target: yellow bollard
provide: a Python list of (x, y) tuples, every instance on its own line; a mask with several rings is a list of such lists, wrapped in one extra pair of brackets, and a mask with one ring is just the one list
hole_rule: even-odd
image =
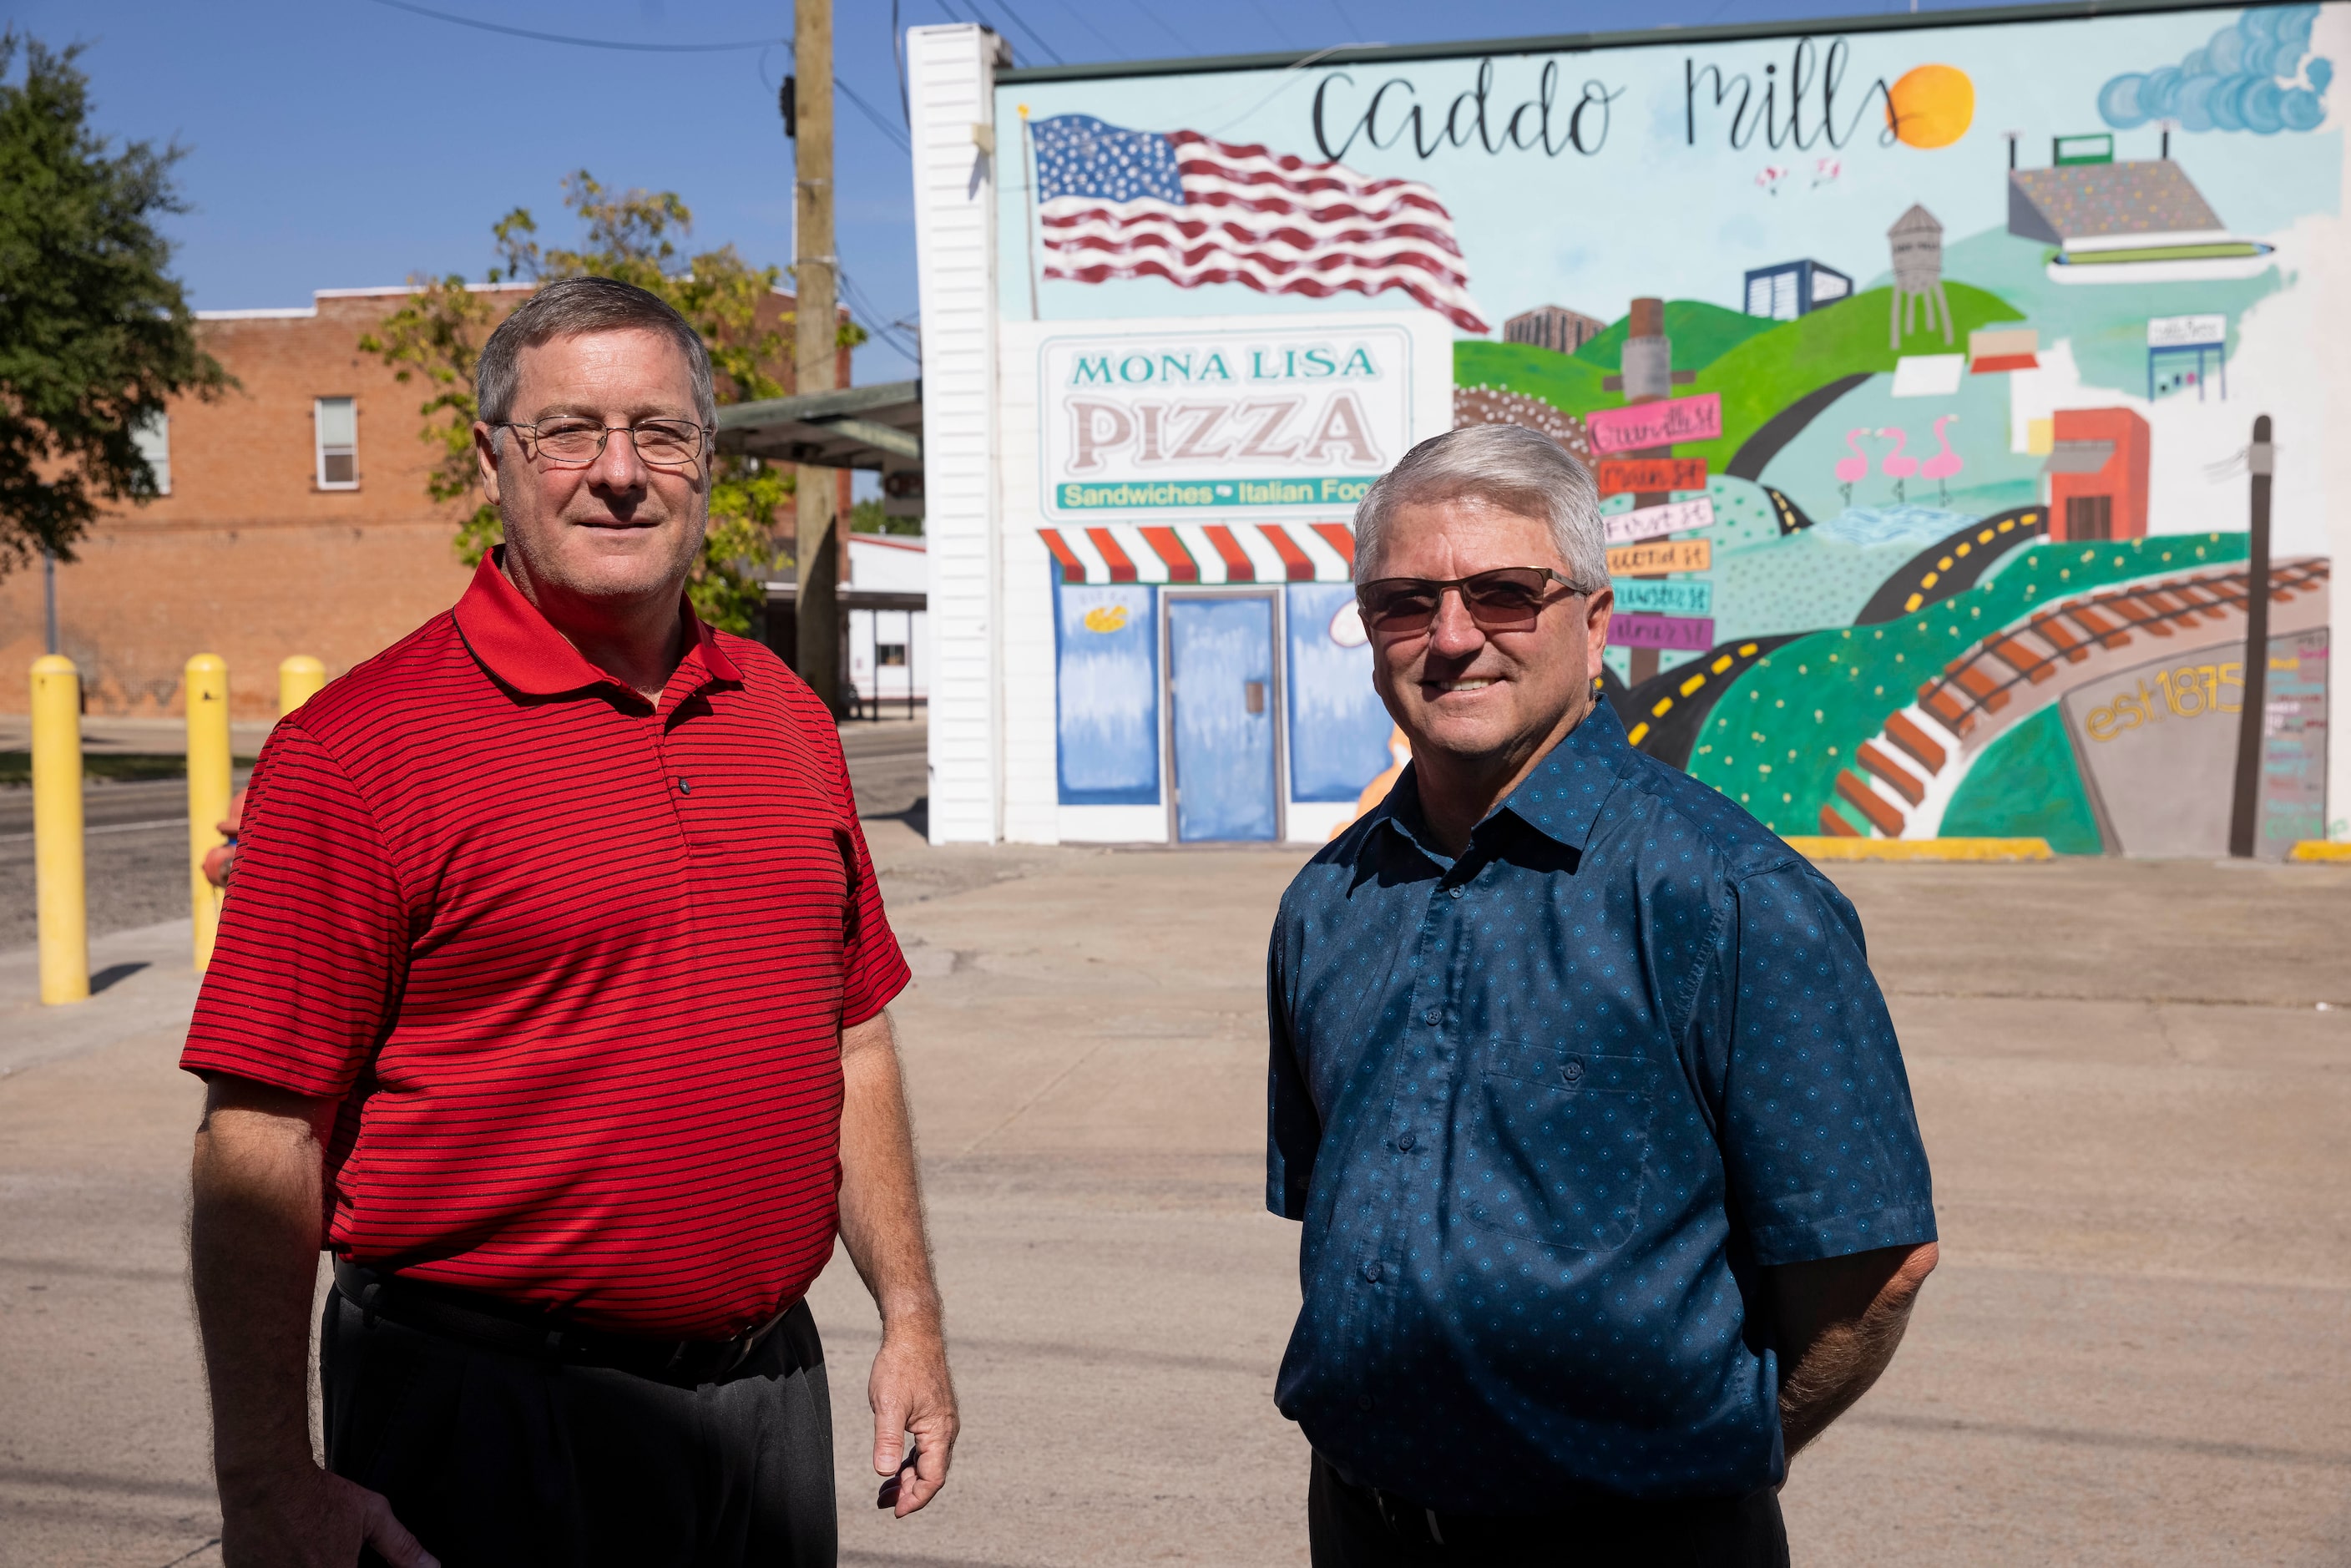
[(327, 674), (322, 661), (308, 655), (292, 655), (282, 661), (279, 669), (279, 715), (281, 718), (292, 713), (326, 684)]
[(85, 887), (83, 795), (79, 723), (80, 694), (78, 671), (69, 659), (50, 653), (32, 664), (32, 739), (38, 952), (41, 1001), (47, 1006), (84, 1001), (89, 996)]
[(190, 861), (194, 968), (199, 975), (207, 968), (216, 932), (221, 895), (203, 873), (204, 855), (226, 841), (216, 826), (227, 814), (231, 792), (231, 754), (227, 665), (217, 655), (200, 654), (188, 661), (183, 673), (186, 708)]

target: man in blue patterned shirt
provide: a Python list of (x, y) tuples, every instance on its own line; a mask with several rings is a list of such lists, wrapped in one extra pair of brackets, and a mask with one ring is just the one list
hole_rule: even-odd
[(1280, 1374), (1276, 1400), (1313, 1444), (1309, 1528), (1317, 1568), (1408, 1563), (1785, 1564), (1788, 1549), (1775, 1493), (1792, 1456), (1865, 1391), (1889, 1362), (1936, 1252), (1929, 1176), (1896, 1038), (1849, 903), (1802, 857), (1721, 794), (1635, 750), (1595, 685), (1613, 603), (1593, 480), (1555, 441), (1520, 427), (1477, 426), (1424, 442), (1373, 488), (1357, 512), (1356, 578), (1380, 694), (1414, 751), (1387, 800), (1313, 858), (1285, 894), (1271, 946), (1269, 1207), (1301, 1222), (1302, 1310)]

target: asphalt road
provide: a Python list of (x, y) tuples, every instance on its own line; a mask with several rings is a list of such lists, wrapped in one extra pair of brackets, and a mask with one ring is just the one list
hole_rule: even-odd
[[(89, 929), (92, 937), (184, 915), (188, 906), (185, 784), (179, 780), (123, 783), (92, 780), (85, 787), (85, 866)], [(885, 720), (848, 722), (841, 733), (861, 816), (894, 819), (920, 810), (927, 793), (926, 721)], [(0, 950), (32, 943), (37, 938), (31, 790), (0, 787)]]
[[(92, 780), (85, 789), (85, 878), (89, 928), (91, 937), (187, 915), (189, 904), (186, 785), (182, 779), (122, 783)], [(31, 789), (19, 787), (0, 789), (0, 951), (33, 942), (37, 936)]]
[[(1798, 1462), (1784, 1495), (1798, 1562), (1808, 1565), (2346, 1564), (2351, 1550), (2351, 1166), (2341, 1156), (2351, 1088), (2351, 871), (2085, 860), (2034, 865), (1841, 865), (1900, 1031), (1936, 1177), (1945, 1256), (1886, 1379)], [(875, 1340), (873, 1311), (841, 1259), (812, 1292), (833, 1385), (845, 1564), (969, 1568), (1184, 1563), (1256, 1568), (1303, 1563), (1304, 1446), (1270, 1405), (1270, 1380), (1296, 1308), (1295, 1228), (1262, 1212), (1263, 942), (1274, 903), (1303, 852), (930, 848), (901, 822), (867, 817), (891, 918), (918, 977), (897, 1004), (967, 1428), (951, 1486), (934, 1508), (901, 1522), (872, 1511), (862, 1390)], [(172, 1066), (193, 991), (183, 925), (100, 938), (97, 961), (130, 973), (89, 1005), (36, 1007), (28, 952), (0, 953), (0, 1563), (211, 1567), (217, 1527), (183, 1273), (184, 1176), (197, 1087)], [(918, 751), (877, 729), (858, 773), (877, 806), (915, 799)]]

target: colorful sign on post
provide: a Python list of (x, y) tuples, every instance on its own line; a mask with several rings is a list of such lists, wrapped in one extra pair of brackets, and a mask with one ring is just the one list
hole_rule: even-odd
[(1668, 572), (1709, 570), (1712, 563), (1710, 540), (1698, 539), (1661, 541), (1609, 549), (1606, 553), (1607, 569), (1612, 577), (1640, 576)]
[(1707, 616), (1711, 614), (1711, 583), (1702, 580), (1651, 580), (1629, 579), (1614, 584), (1615, 611), (1619, 613), (1653, 612), (1673, 615)]
[(1722, 433), (1720, 394), (1710, 392), (1696, 396), (1595, 410), (1584, 414), (1588, 441), (1593, 452), (1616, 452), (1669, 444), (1678, 442), (1719, 439)]
[(1693, 618), (1646, 613), (1620, 613), (1611, 617), (1608, 636), (1609, 645), (1671, 651), (1702, 652), (1714, 646), (1714, 621), (1710, 618)]
[(2228, 317), (2219, 314), (2149, 318), (2147, 324), (2147, 343), (2150, 348), (2170, 348), (2226, 345)]
[(1604, 517), (1607, 544), (1626, 545), (1676, 532), (1711, 527), (1715, 519), (1710, 497), (1700, 497), (1692, 500), (1641, 508)]
[(1707, 462), (1701, 458), (1673, 458), (1666, 459), (1605, 460), (1597, 464), (1596, 476), (1601, 496), (1705, 489), (1708, 482)]

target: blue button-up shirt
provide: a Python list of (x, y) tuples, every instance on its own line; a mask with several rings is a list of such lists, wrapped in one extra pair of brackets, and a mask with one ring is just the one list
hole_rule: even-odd
[(1409, 768), (1384, 803), (1312, 858), (1284, 894), (1271, 946), (1269, 1207), (1301, 1221), (1302, 1309), (1278, 1378), (1277, 1404), (1348, 1475), (1430, 1507), (1502, 1513), (1538, 1511), (1593, 1489), (1641, 1498), (1740, 1494), (1784, 1476), (1766, 1287), (1757, 1270), (1935, 1239), (1928, 1171), (1895, 1035), (1848, 901), (1793, 851), (1719, 792), (1631, 748), (1614, 712), (1600, 702), (1449, 858), (1427, 832)]

